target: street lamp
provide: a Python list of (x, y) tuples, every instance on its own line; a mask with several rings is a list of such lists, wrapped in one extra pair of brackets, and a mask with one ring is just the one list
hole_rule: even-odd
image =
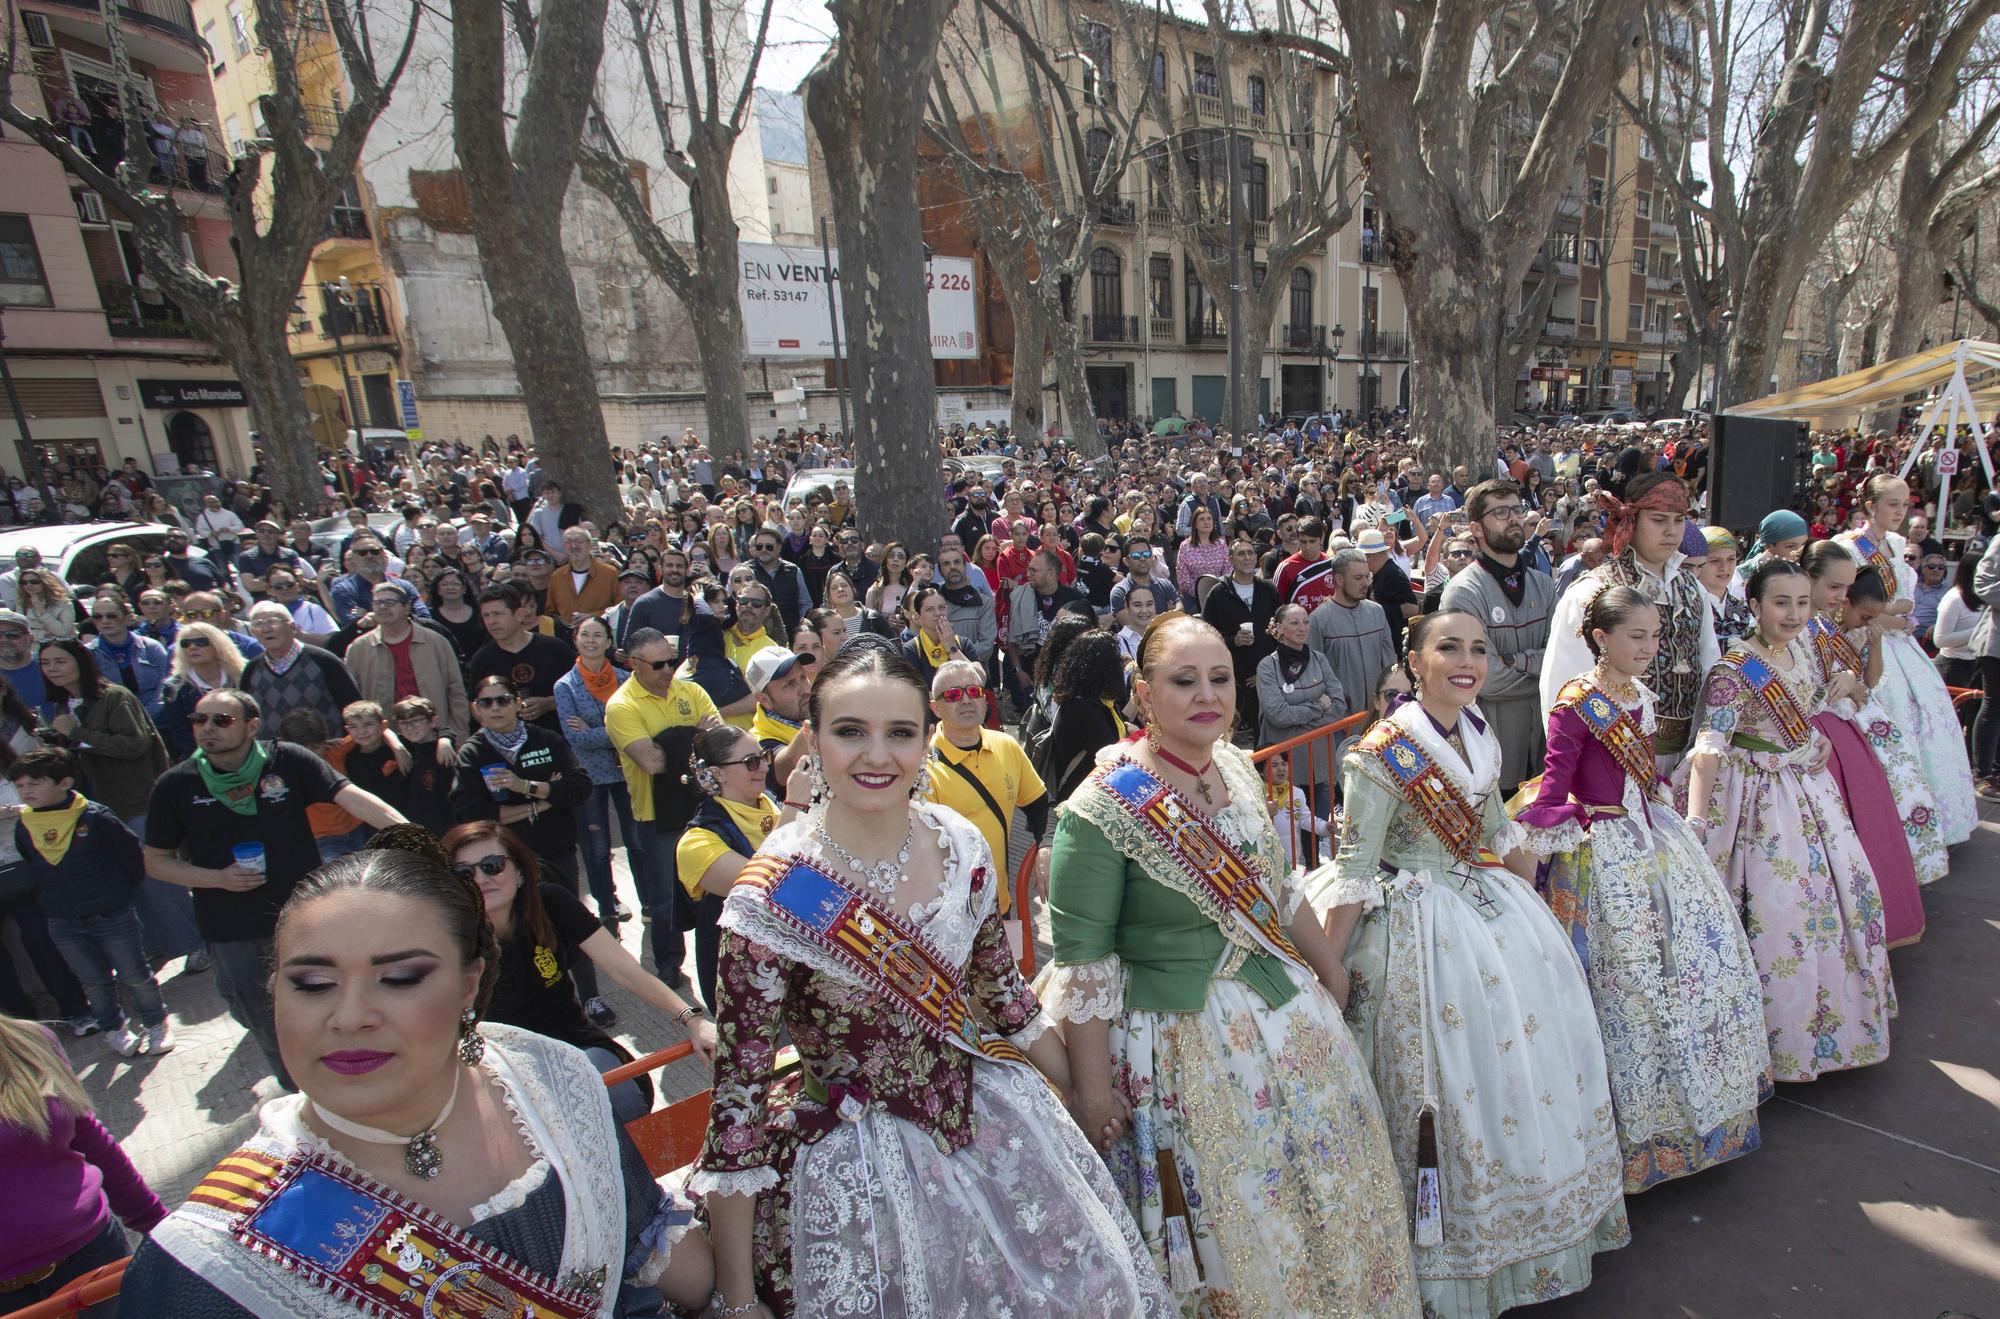
[(1344, 327), (1337, 322), (1330, 331), (1332, 364), (1328, 374), (1330, 385), (1329, 391), (1332, 397), (1331, 408), (1337, 408), (1338, 361), (1342, 341), (1345, 335)]
[[(1703, 397), (1702, 385), (1703, 381), (1703, 369), (1705, 365), (1705, 346), (1697, 341), (1697, 378), (1695, 395), (1698, 407)], [(1685, 310), (1677, 310), (1672, 319), (1676, 330), (1681, 337), (1686, 337), (1693, 323)]]
[(1725, 310), (1719, 315), (1720, 336), (1718, 347), (1718, 362), (1714, 413), (1718, 415), (1725, 411), (1727, 406), (1727, 370), (1732, 332), (1737, 316), (1733, 310)]
[(322, 332), (333, 341), (340, 372), (357, 454), (363, 451), (361, 443), (362, 422), (342, 336), (352, 333), (355, 322), (356, 303), (349, 279), (342, 275), (337, 281), (321, 284), (321, 290), (328, 309), (321, 319)]

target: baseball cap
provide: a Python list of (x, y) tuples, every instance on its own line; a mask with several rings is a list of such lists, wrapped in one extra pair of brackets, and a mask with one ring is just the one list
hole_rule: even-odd
[(753, 654), (745, 666), (745, 675), (747, 683), (753, 693), (760, 693), (773, 681), (785, 676), (801, 664), (809, 665), (815, 662), (814, 657), (797, 655), (787, 648), (775, 645), (766, 645)]
[(620, 581), (628, 578), (640, 580), (649, 584), (653, 581), (651, 574), (643, 568), (634, 566), (625, 568), (617, 575)]
[(22, 614), (13, 610), (0, 608), (0, 624), (10, 624), (25, 627), (31, 626), (29, 620)]

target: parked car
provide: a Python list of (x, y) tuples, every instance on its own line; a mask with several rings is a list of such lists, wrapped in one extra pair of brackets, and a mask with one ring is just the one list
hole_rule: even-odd
[[(331, 556), (354, 529), (345, 512), (313, 521), (310, 525), (310, 539), (316, 551), (323, 556)], [(394, 528), (402, 524), (403, 518), (399, 511), (369, 512), (366, 516), (367, 526), (379, 536), (387, 537)]]
[[(0, 565), (12, 567), (17, 550), (28, 546), (40, 552), (44, 565), (54, 570), (75, 594), (90, 595), (107, 573), (106, 549), (114, 543), (128, 544), (143, 557), (161, 552), (169, 528), (163, 524), (116, 521), (17, 528), (0, 531)], [(189, 546), (190, 558), (205, 558), (207, 553), (198, 547)]]
[(784, 513), (796, 506), (802, 506), (813, 491), (817, 490), (830, 500), (835, 484), (845, 482), (852, 494), (855, 472), (851, 469), (803, 469), (793, 475), (784, 492), (781, 507)]

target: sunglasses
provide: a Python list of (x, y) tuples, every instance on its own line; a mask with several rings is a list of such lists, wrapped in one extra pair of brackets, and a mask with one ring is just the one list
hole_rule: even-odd
[(770, 602), (765, 598), (739, 596), (734, 598), (735, 605), (739, 608), (760, 608), (768, 606)]
[(735, 760), (718, 762), (718, 766), (735, 766), (747, 769), (761, 768), (771, 763), (775, 756), (775, 748), (765, 748), (754, 754)]
[(984, 699), (988, 694), (988, 689), (982, 686), (949, 687), (938, 693), (937, 699), (946, 703), (955, 703), (963, 700), (967, 701)]
[(267, 589), (273, 592), (283, 590), (297, 590), (299, 583), (289, 580), (267, 580)]
[(480, 858), (477, 862), (453, 864), (452, 871), (461, 880), (471, 880), (476, 872), (491, 877), (498, 877), (510, 865), (510, 858), (503, 854), (495, 854)]
[(180, 640), (178, 644), (180, 650), (190, 650), (196, 648), (208, 648), (212, 645), (208, 639), (196, 636), (190, 636)]
[(386, 551), (378, 548), (372, 549), (358, 549), (352, 552), (358, 557), (382, 557)]
[(190, 727), (199, 728), (213, 725), (216, 729), (227, 729), (239, 722), (240, 715), (228, 713), (207, 713), (197, 712), (186, 716)]
[(473, 704), (479, 708), (486, 709), (493, 709), (504, 708), (515, 704), (518, 698), (512, 695), (502, 695), (500, 696), (484, 696), (475, 698)]
[(219, 609), (203, 609), (199, 610), (185, 611), (184, 616), (190, 620), (199, 621), (208, 621), (222, 617), (224, 612)]
[(678, 662), (672, 658), (664, 661), (654, 661), (634, 656), (627, 656), (631, 663), (645, 666), (648, 671), (657, 672), (670, 668)]
[(125, 614), (114, 612), (97, 612), (93, 611), (90, 616), (94, 621), (121, 621), (125, 618)]

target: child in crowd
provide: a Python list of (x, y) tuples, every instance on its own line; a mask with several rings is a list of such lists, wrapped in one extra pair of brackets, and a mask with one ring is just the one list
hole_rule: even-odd
[[(35, 881), (52, 942), (86, 991), (92, 1031), (106, 1031), (113, 1049), (122, 1056), (165, 1053), (173, 1047), (163, 996), (143, 951), (141, 927), (132, 896), (145, 874), (140, 842), (114, 812), (73, 790), (80, 771), (74, 751), (48, 746), (22, 754), (8, 772), (23, 806), (4, 810), (15, 818), (15, 835), (22, 862)], [(130, 1030), (119, 996), (120, 987), (131, 996), (141, 1030)]]
[(1275, 754), (1265, 764), (1266, 802), (1275, 829), (1294, 868), (1306, 864), (1314, 855), (1310, 845), (1305, 843), (1305, 835), (1310, 834), (1327, 841), (1319, 847), (1317, 861), (1330, 860), (1332, 853), (1332, 833), (1328, 822), (1313, 813), (1302, 790), (1292, 785), (1289, 772), (1289, 755)]
[(437, 729), (438, 709), (428, 698), (412, 697), (395, 703), (390, 716), (410, 759), (406, 772), (405, 801), (399, 805), (408, 819), (440, 835), (456, 823), (451, 814), (449, 803), (457, 752), (448, 736), (441, 736)]
[(1139, 645), (1145, 630), (1155, 616), (1157, 604), (1154, 594), (1150, 591), (1134, 591), (1128, 597), (1126, 603), (1130, 624), (1120, 629), (1116, 634), (1122, 656), (1129, 663), (1136, 663)]
[(338, 744), (343, 772), (356, 784), (384, 800), (401, 812), (406, 812), (409, 776), (413, 757), (398, 737), (387, 725), (382, 707), (375, 701), (362, 700), (348, 704), (342, 711), (346, 736)]
[[(323, 863), (359, 850), (371, 832), (359, 819), (338, 804), (327, 802), (308, 805), (306, 809)], [(315, 753), (337, 772), (346, 775), (347, 755), (354, 745), (348, 738), (331, 741), (325, 720), (317, 711), (302, 707), (287, 712), (279, 721), (278, 732), (280, 739), (298, 744)]]

